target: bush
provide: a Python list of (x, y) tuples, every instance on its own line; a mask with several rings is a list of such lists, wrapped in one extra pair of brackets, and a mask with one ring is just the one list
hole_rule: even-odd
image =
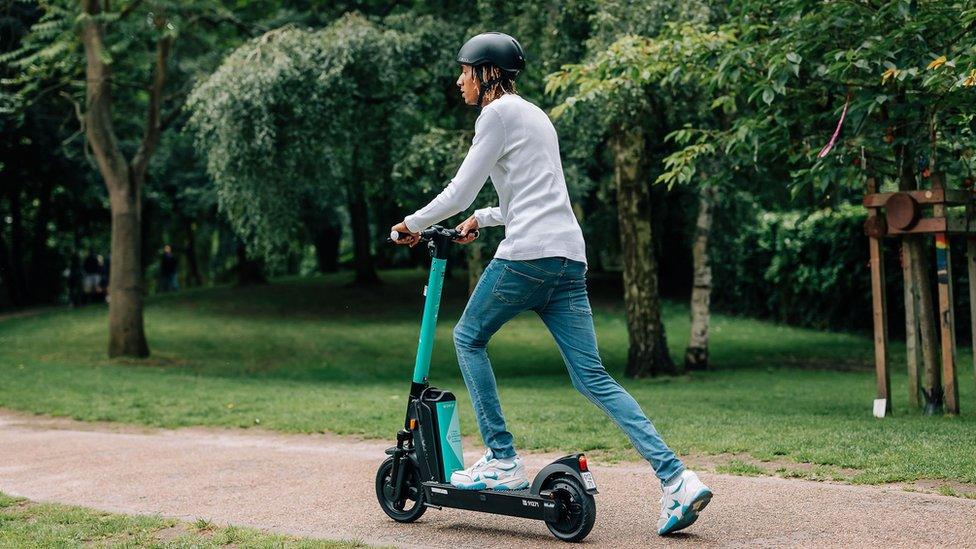
[[(858, 204), (814, 211), (768, 212), (754, 206), (749, 197), (741, 195), (716, 207), (711, 244), (714, 283), (712, 301), (717, 310), (821, 329), (870, 332), (873, 326), (868, 241), (862, 230), (867, 211)], [(884, 240), (889, 336), (902, 339), (905, 333), (903, 291), (898, 239), (888, 238)], [(960, 345), (971, 340), (968, 283), (964, 236), (951, 239), (957, 341)], [(933, 238), (925, 238), (925, 249), (935, 308), (938, 299)]]

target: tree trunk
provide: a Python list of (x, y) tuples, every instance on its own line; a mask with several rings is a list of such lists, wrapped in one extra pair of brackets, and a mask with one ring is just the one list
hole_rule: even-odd
[(353, 157), (353, 176), (346, 186), (347, 201), (351, 222), (354, 248), (355, 278), (355, 283), (359, 285), (373, 285), (380, 282), (375, 269), (371, 252), (370, 231), (368, 215), (368, 207), (363, 186), (365, 180), (362, 176), (363, 171), (359, 167), (359, 157), (358, 150), (354, 148)]
[(144, 334), (141, 257), (141, 225), (138, 196), (123, 189), (113, 190), (119, 183), (110, 185), (110, 198), (112, 205), (112, 226), (109, 294), (109, 356), (145, 357), (149, 355), (149, 348)]
[[(111, 71), (106, 59), (102, 24), (98, 18), (102, 10), (100, 0), (82, 0), (83, 12), (81, 38), (86, 56), (86, 100), (85, 127), (86, 135), (109, 193), (112, 216), (112, 252), (110, 272), (109, 341), (108, 353), (110, 357), (125, 356), (144, 357), (150, 354), (143, 327), (141, 255), (141, 191), (149, 161), (159, 141), (161, 131), (160, 109), (172, 36), (162, 32), (157, 44), (153, 77), (148, 90), (147, 118), (141, 143), (131, 162), (127, 162), (120, 150), (112, 119)], [(165, 19), (158, 14), (153, 22), (159, 32), (167, 25)]]
[(202, 286), (202, 278), (200, 273), (195, 240), (196, 240), (195, 221), (190, 218), (185, 217), (183, 219), (186, 237), (185, 255), (187, 260), (188, 273), (187, 274), (187, 286)]
[(712, 285), (712, 274), (708, 249), (708, 241), (712, 224), (712, 212), (716, 191), (714, 187), (703, 183), (699, 190), (699, 207), (696, 224), (695, 239), (693, 246), (693, 285), (691, 297), (691, 329), (689, 343), (685, 353), (685, 370), (704, 370), (708, 368), (708, 334), (710, 319), (710, 296)]
[(925, 248), (921, 238), (916, 236), (909, 239), (910, 260), (914, 263), (912, 269), (918, 294), (918, 307), (917, 311), (921, 334), (923, 366), (922, 382), (922, 395), (924, 402), (923, 408), (926, 414), (941, 413), (943, 406), (943, 399), (941, 377), (941, 368), (937, 351), (940, 345), (935, 326), (936, 322), (930, 277), (925, 260)]
[(629, 342), (628, 361), (624, 375), (635, 378), (675, 372), (675, 366), (668, 353), (664, 328), (661, 318), (661, 304), (658, 287), (658, 272), (653, 242), (649, 183), (644, 173), (642, 158), (645, 138), (641, 130), (617, 128), (610, 141), (614, 156), (614, 176), (617, 193), (618, 214), (623, 262), (624, 297), (627, 314)]
[[(939, 358), (937, 352), (940, 344), (937, 335), (930, 276), (925, 259), (925, 248), (923, 240), (918, 236), (904, 236), (904, 246), (909, 255), (905, 260), (911, 262), (910, 269), (918, 299), (916, 311), (920, 332), (922, 362), (923, 366), (921, 395), (923, 400), (923, 408), (926, 413), (933, 414), (941, 411), (943, 404)], [(913, 148), (906, 144), (900, 144), (895, 147), (896, 159), (899, 164), (899, 191), (917, 190), (918, 186), (915, 171)], [(896, 135), (903, 138), (903, 130), (896, 128)]]
[[(374, 215), (374, 222), (376, 234), (381, 235), (385, 235), (389, 233), (389, 228), (403, 217), (398, 219), (398, 215), (402, 213), (401, 209), (391, 197), (375, 197), (370, 204), (370, 210)], [(393, 267), (394, 263), (394, 259), (398, 246), (378, 246), (375, 255), (375, 265), (380, 269), (385, 269)], [(392, 184), (391, 180), (383, 183), (388, 186)]]
[(906, 334), (906, 352), (909, 392), (909, 405), (914, 408), (921, 408), (919, 366), (922, 362), (922, 350), (918, 311), (919, 307), (919, 291), (915, 284), (914, 263), (911, 259), (912, 255), (908, 241), (916, 236), (913, 235), (903, 235), (901, 245), (901, 264), (903, 280), (903, 293), (905, 312)]
[(338, 271), (342, 228), (339, 223), (334, 222), (335, 216), (312, 222), (312, 237), (316, 251), (316, 255), (319, 271), (323, 273), (332, 273)]
[(361, 186), (361, 182), (357, 181), (347, 186), (348, 203), (352, 228), (354, 249), (355, 283), (359, 284), (370, 285), (378, 283), (379, 279), (376, 273), (371, 252), (367, 205)]
[(269, 283), (264, 273), (263, 264), (260, 260), (253, 260), (248, 258), (244, 241), (238, 240), (236, 252), (238, 262), (235, 268), (237, 276), (237, 286), (242, 286), (263, 285)]

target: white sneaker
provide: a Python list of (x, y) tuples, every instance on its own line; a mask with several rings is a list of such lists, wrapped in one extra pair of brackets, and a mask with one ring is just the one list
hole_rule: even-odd
[(517, 456), (507, 459), (494, 459), (491, 449), (488, 449), (483, 457), (467, 469), (453, 472), (450, 481), (453, 486), (458, 488), (476, 490), (486, 489), (505, 490), (515, 490), (527, 488), (529, 483), (521, 458)]
[(710, 489), (702, 483), (694, 472), (685, 469), (679, 477), (663, 488), (664, 494), (661, 499), (662, 510), (657, 526), (659, 535), (665, 535), (688, 527), (697, 520), (699, 512), (707, 506), (713, 495)]

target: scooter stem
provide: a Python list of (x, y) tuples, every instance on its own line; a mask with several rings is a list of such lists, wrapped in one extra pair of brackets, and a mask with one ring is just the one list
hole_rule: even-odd
[(432, 256), (428, 283), (425, 289), (425, 303), (413, 378), (414, 384), (422, 384), (426, 383), (429, 370), (439, 309), (446, 264), (446, 259)]

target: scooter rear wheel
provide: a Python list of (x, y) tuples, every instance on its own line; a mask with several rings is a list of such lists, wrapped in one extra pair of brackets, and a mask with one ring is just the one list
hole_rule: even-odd
[(575, 478), (568, 476), (560, 476), (548, 480), (543, 486), (543, 490), (551, 490), (555, 498), (563, 504), (565, 510), (558, 521), (546, 522), (547, 527), (554, 536), (562, 541), (577, 542), (585, 538), (591, 530), (595, 522), (596, 506), (594, 499)]
[(392, 474), (394, 457), (388, 457), (380, 466), (377, 472), (375, 484), (378, 501), (385, 513), (396, 521), (404, 523), (412, 522), (420, 518), (426, 510), (423, 488), (420, 483), (416, 468), (409, 459), (404, 459), (402, 466), (406, 468), (404, 472), (404, 483), (399, 500), (393, 499), (395, 489)]

